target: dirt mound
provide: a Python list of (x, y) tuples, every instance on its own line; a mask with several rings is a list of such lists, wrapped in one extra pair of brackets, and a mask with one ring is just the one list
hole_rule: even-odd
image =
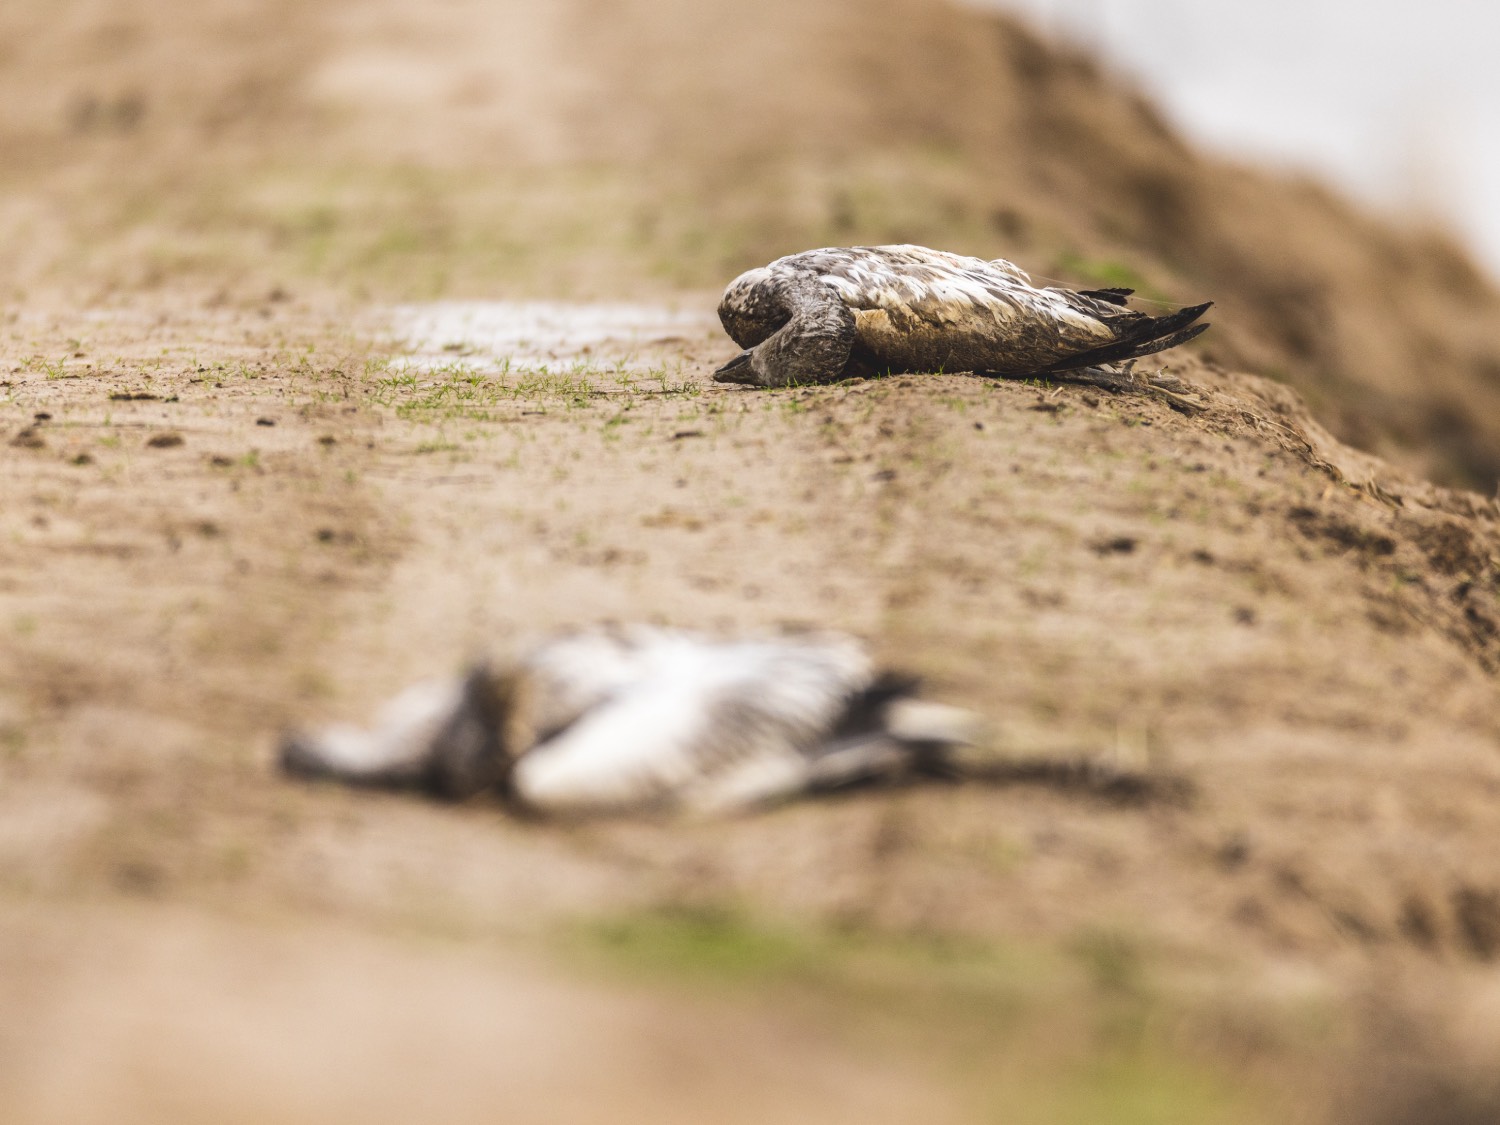
[(772, 0), (759, 4), (688, 0), (459, 2), (420, 12), (387, 0), (342, 0), (322, 6), (117, 2), (57, 8), (39, 1), (7, 5), (0, 29), (0, 130), (8, 149), (0, 243), (18, 285), (90, 278), (101, 291), (186, 278), (256, 292), (289, 278), (322, 278), (346, 289), (401, 292), (610, 291), (641, 284), (713, 288), (742, 266), (814, 244), (912, 240), (1015, 260), (1063, 280), (1137, 284), (1149, 297), (1219, 301), (1208, 355), (1291, 382), (1339, 436), (1444, 480), (1491, 490), (1500, 474), (1500, 296), (1445, 237), (1379, 223), (1316, 185), (1266, 175), (1192, 150), (1137, 91), (1084, 55), (1047, 43), (1013, 20), (920, 0)]

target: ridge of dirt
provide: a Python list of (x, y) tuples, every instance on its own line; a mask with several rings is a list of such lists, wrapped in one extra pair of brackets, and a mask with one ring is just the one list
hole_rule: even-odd
[(575, 293), (718, 286), (741, 269), (811, 245), (914, 241), (1013, 260), (1071, 283), (1134, 285), (1150, 298), (1218, 301), (1217, 325), (1202, 354), (1291, 384), (1340, 438), (1439, 480), (1494, 492), (1500, 463), (1500, 294), (1446, 235), (1375, 219), (1313, 183), (1271, 175), (1193, 150), (1132, 85), (1080, 52), (1045, 41), (1016, 21), (932, 0), (768, 0), (767, 4), (634, 0), (603, 14), (591, 0), (538, 5), (464, 0), (421, 12), (384, 0), (344, 0), (314, 9), (285, 4), (176, 6), (118, 0), (105, 6), (15, 3), (1, 16), (0, 129), (6, 148), (0, 238), (13, 286), (68, 287), (97, 301), (118, 290), (183, 281), (242, 300), (288, 284), (407, 296)]

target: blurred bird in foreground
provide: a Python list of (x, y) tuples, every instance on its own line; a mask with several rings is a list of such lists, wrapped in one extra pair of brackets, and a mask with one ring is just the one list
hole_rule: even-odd
[(395, 698), (381, 712), (372, 731), (343, 725), (285, 736), (280, 763), (291, 774), (376, 786), (421, 788), (455, 799), (495, 790), (521, 809), (561, 813), (672, 811), (706, 814), (749, 808), (802, 794), (917, 773), (946, 773), (951, 752), (974, 741), (979, 724), (974, 714), (914, 698), (915, 681), (878, 672), (861, 643), (847, 636), (827, 633), (720, 640), (668, 629), (639, 626), (585, 631), (545, 642), (509, 666), (476, 665), (466, 677), (420, 683)]
[(1121, 388), (1147, 386), (1130, 377), (1133, 360), (1191, 341), (1209, 326), (1195, 323), (1212, 304), (1197, 305), (1167, 316), (1153, 317), (1127, 308), (1128, 289), (1073, 290), (1035, 287), (1022, 269), (1004, 260), (987, 261), (911, 245), (817, 249), (785, 257), (739, 276), (727, 287), (718, 311), (726, 332), (744, 351), (715, 373), (716, 381), (768, 386), (834, 382), (847, 377), (904, 372), (971, 372), (1004, 376), (1055, 376)]

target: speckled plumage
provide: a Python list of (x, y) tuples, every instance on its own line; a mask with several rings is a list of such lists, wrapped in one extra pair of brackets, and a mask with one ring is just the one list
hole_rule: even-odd
[(715, 374), (716, 380), (766, 386), (828, 382), (855, 375), (903, 372), (969, 371), (1011, 376), (1059, 373), (1132, 359), (1183, 343), (1208, 327), (1194, 323), (1211, 305), (1199, 305), (1165, 317), (1152, 317), (1124, 307), (1129, 290), (1076, 291), (1034, 286), (1025, 272), (1005, 260), (986, 261), (912, 245), (817, 249), (785, 257), (739, 276), (727, 288), (718, 310), (726, 332), (744, 351)]
[(422, 787), (455, 797), (495, 788), (521, 808), (544, 812), (655, 810), (724, 811), (870, 778), (897, 774), (963, 740), (972, 723), (967, 713), (910, 699), (913, 684), (879, 675), (861, 643), (839, 634), (714, 639), (674, 630), (639, 626), (585, 631), (549, 640), (503, 669), (480, 665), (465, 678), (419, 683), (389, 703), (369, 731), (346, 725), (292, 734), (282, 742), (282, 766), (291, 773), (372, 785)]

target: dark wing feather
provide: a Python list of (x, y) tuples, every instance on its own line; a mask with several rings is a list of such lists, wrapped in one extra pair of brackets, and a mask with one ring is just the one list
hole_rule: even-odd
[(1142, 317), (1140, 322), (1120, 326), (1122, 330), (1116, 343), (1070, 355), (1046, 368), (1044, 372), (1059, 372), (1123, 361), (1151, 354), (1190, 340), (1209, 326), (1192, 324), (1213, 305), (1207, 302), (1164, 317)]
[(1077, 291), (1079, 295), (1124, 308), (1127, 304), (1127, 299), (1134, 294), (1135, 290), (1121, 287)]

